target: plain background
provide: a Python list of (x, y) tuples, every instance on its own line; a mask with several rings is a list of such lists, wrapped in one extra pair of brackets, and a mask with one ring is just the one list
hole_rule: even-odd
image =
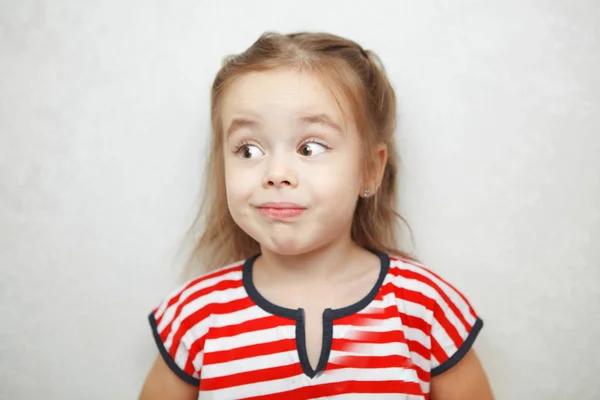
[(135, 399), (156, 351), (146, 319), (149, 310), (178, 284), (181, 240), (196, 211), (208, 136), (209, 88), (224, 55), (245, 50), (263, 31), (328, 31), (351, 38), (380, 55), (399, 96), (399, 141), (402, 156), (401, 211), (413, 228), (417, 256), (467, 294), (486, 324), (476, 344), (498, 400), (598, 399), (600, 362), (600, 160), (600, 3), (596, 1), (308, 1), (160, 1), (0, 0), (0, 399)]

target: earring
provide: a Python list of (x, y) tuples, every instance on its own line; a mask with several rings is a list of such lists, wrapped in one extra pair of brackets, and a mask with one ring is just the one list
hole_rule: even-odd
[(364, 190), (364, 192), (363, 196), (366, 198), (370, 196), (370, 189), (368, 188)]

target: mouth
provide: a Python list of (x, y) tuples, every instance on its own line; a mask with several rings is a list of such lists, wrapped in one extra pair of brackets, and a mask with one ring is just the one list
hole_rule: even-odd
[(256, 207), (260, 214), (270, 218), (277, 219), (285, 219), (297, 217), (306, 211), (306, 207), (301, 206), (293, 203), (278, 203), (273, 202), (262, 204)]

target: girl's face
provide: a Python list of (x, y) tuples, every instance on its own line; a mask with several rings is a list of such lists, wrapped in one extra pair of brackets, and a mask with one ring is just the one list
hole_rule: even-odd
[(227, 199), (229, 210), (236, 223), (262, 246), (263, 251), (267, 250), (283, 255), (294, 255), (309, 252), (341, 238), (350, 240), (350, 228), (359, 193), (364, 190), (362, 178), (361, 142), (353, 121), (344, 120), (342, 111), (332, 93), (317, 79), (309, 74), (284, 70), (246, 74), (233, 83), (223, 99), (222, 120), (224, 131), (224, 153)]

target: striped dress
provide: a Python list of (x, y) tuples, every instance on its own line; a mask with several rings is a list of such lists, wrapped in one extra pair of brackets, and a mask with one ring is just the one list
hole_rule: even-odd
[(367, 296), (355, 304), (339, 309), (325, 309), (323, 316), (323, 343), (318, 365), (313, 369), (308, 361), (304, 336), (304, 310), (279, 307), (263, 298), (252, 283), (252, 267), (256, 256), (209, 273), (188, 282), (173, 292), (150, 313), (149, 320), (159, 351), (169, 367), (183, 380), (198, 387), (199, 399), (316, 399), (320, 398), (349, 399), (429, 399), (430, 378), (445, 371), (460, 361), (471, 347), (483, 324), (465, 297), (439, 276), (418, 263), (376, 252), (381, 260), (381, 271), (377, 282)]

